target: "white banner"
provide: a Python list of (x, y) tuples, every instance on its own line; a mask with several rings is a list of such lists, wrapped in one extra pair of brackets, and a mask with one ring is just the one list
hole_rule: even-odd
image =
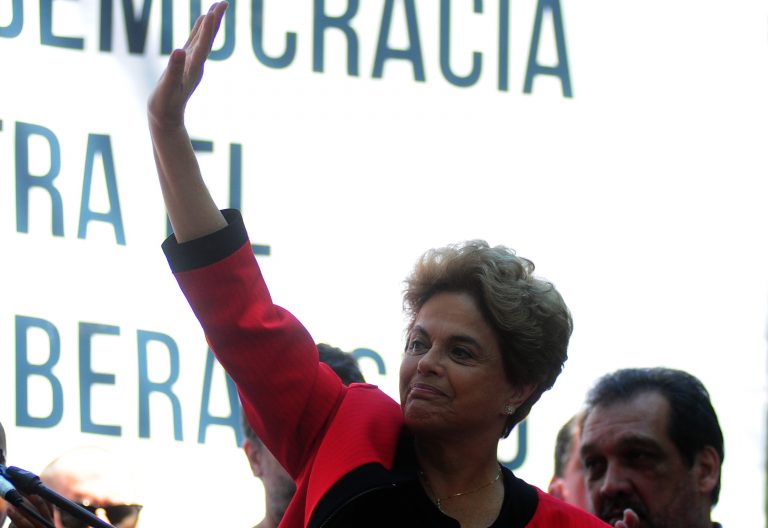
[[(474, 237), (513, 247), (558, 286), (574, 315), (575, 328), (565, 372), (534, 408), (523, 433), (503, 443), (501, 455), (523, 479), (545, 489), (550, 477), (555, 435), (599, 376), (620, 367), (662, 365), (688, 370), (707, 384), (727, 441), (721, 500), (712, 517), (729, 527), (765, 525), (765, 472), (768, 173), (768, 6), (756, 0), (623, 3), (558, 0), (313, 0), (232, 0), (203, 81), (188, 108), (187, 121), (204, 172), (221, 207), (240, 207), (276, 302), (296, 313), (316, 339), (359, 354), (366, 378), (397, 398), (397, 371), (403, 344), (402, 280), (424, 249)], [(201, 1), (141, 0), (4, 0), (0, 5), (0, 239), (3, 267), (0, 283), (0, 419), (8, 432), (8, 463), (37, 473), (55, 456), (73, 445), (105, 445), (131, 459), (144, 496), (143, 525), (253, 526), (264, 513), (260, 487), (238, 446), (234, 398), (158, 248), (167, 229), (146, 125), (145, 102), (173, 47), (182, 46)]]

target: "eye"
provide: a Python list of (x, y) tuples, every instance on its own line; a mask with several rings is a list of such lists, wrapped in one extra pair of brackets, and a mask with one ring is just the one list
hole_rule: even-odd
[(409, 340), (406, 352), (411, 355), (418, 355), (422, 354), (426, 352), (428, 348), (427, 344), (420, 338), (414, 337)]
[(602, 457), (594, 456), (588, 456), (582, 460), (585, 475), (591, 480), (593, 480), (600, 477), (603, 474), (605, 466), (605, 461)]
[(451, 356), (458, 361), (465, 362), (470, 360), (474, 358), (474, 355), (471, 350), (463, 347), (456, 347), (451, 350)]
[(656, 458), (653, 453), (647, 451), (641, 450), (634, 450), (629, 452), (624, 456), (629, 464), (636, 467), (641, 467), (648, 466), (653, 464)]

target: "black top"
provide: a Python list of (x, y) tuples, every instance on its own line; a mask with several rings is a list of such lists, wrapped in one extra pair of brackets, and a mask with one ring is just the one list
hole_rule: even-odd
[[(415, 454), (412, 435), (406, 431), (400, 436), (393, 468), (389, 471), (375, 464), (366, 465), (354, 470), (341, 479), (323, 498), (315, 510), (309, 525), (326, 528), (349, 527), (390, 527), (404, 528), (417, 527), (460, 528), (459, 522), (439, 511), (425, 491), (418, 478), (418, 466)], [(538, 495), (536, 489), (516, 477), (507, 468), (503, 467), (504, 499), (498, 518), (489, 528), (513, 528), (526, 526), (535, 514), (538, 503)], [(368, 490), (350, 498), (348, 490)]]

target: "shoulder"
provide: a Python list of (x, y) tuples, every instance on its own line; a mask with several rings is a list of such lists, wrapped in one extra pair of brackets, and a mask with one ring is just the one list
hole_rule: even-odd
[(345, 396), (335, 417), (335, 421), (351, 422), (358, 431), (368, 439), (373, 440), (377, 438), (377, 434), (382, 434), (387, 430), (389, 438), (396, 438), (402, 426), (402, 412), (399, 404), (375, 385), (364, 383), (352, 383), (347, 387)]
[(535, 488), (538, 496), (538, 506), (535, 514), (528, 527), (535, 528), (548, 526), (569, 527), (600, 528), (604, 528), (610, 526), (590, 513), (566, 503), (544, 492), (538, 488)]

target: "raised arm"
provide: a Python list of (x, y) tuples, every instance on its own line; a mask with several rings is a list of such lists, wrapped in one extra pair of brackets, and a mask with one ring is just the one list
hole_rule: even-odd
[(227, 2), (216, 2), (210, 8), (208, 13), (198, 18), (184, 47), (173, 51), (166, 67), (148, 101), (148, 117), (155, 161), (165, 204), (177, 241), (183, 242), (204, 236), (225, 227), (227, 223), (212, 198), (205, 184), (184, 123), (184, 115), (186, 104), (202, 78), (204, 66), (227, 6)]

